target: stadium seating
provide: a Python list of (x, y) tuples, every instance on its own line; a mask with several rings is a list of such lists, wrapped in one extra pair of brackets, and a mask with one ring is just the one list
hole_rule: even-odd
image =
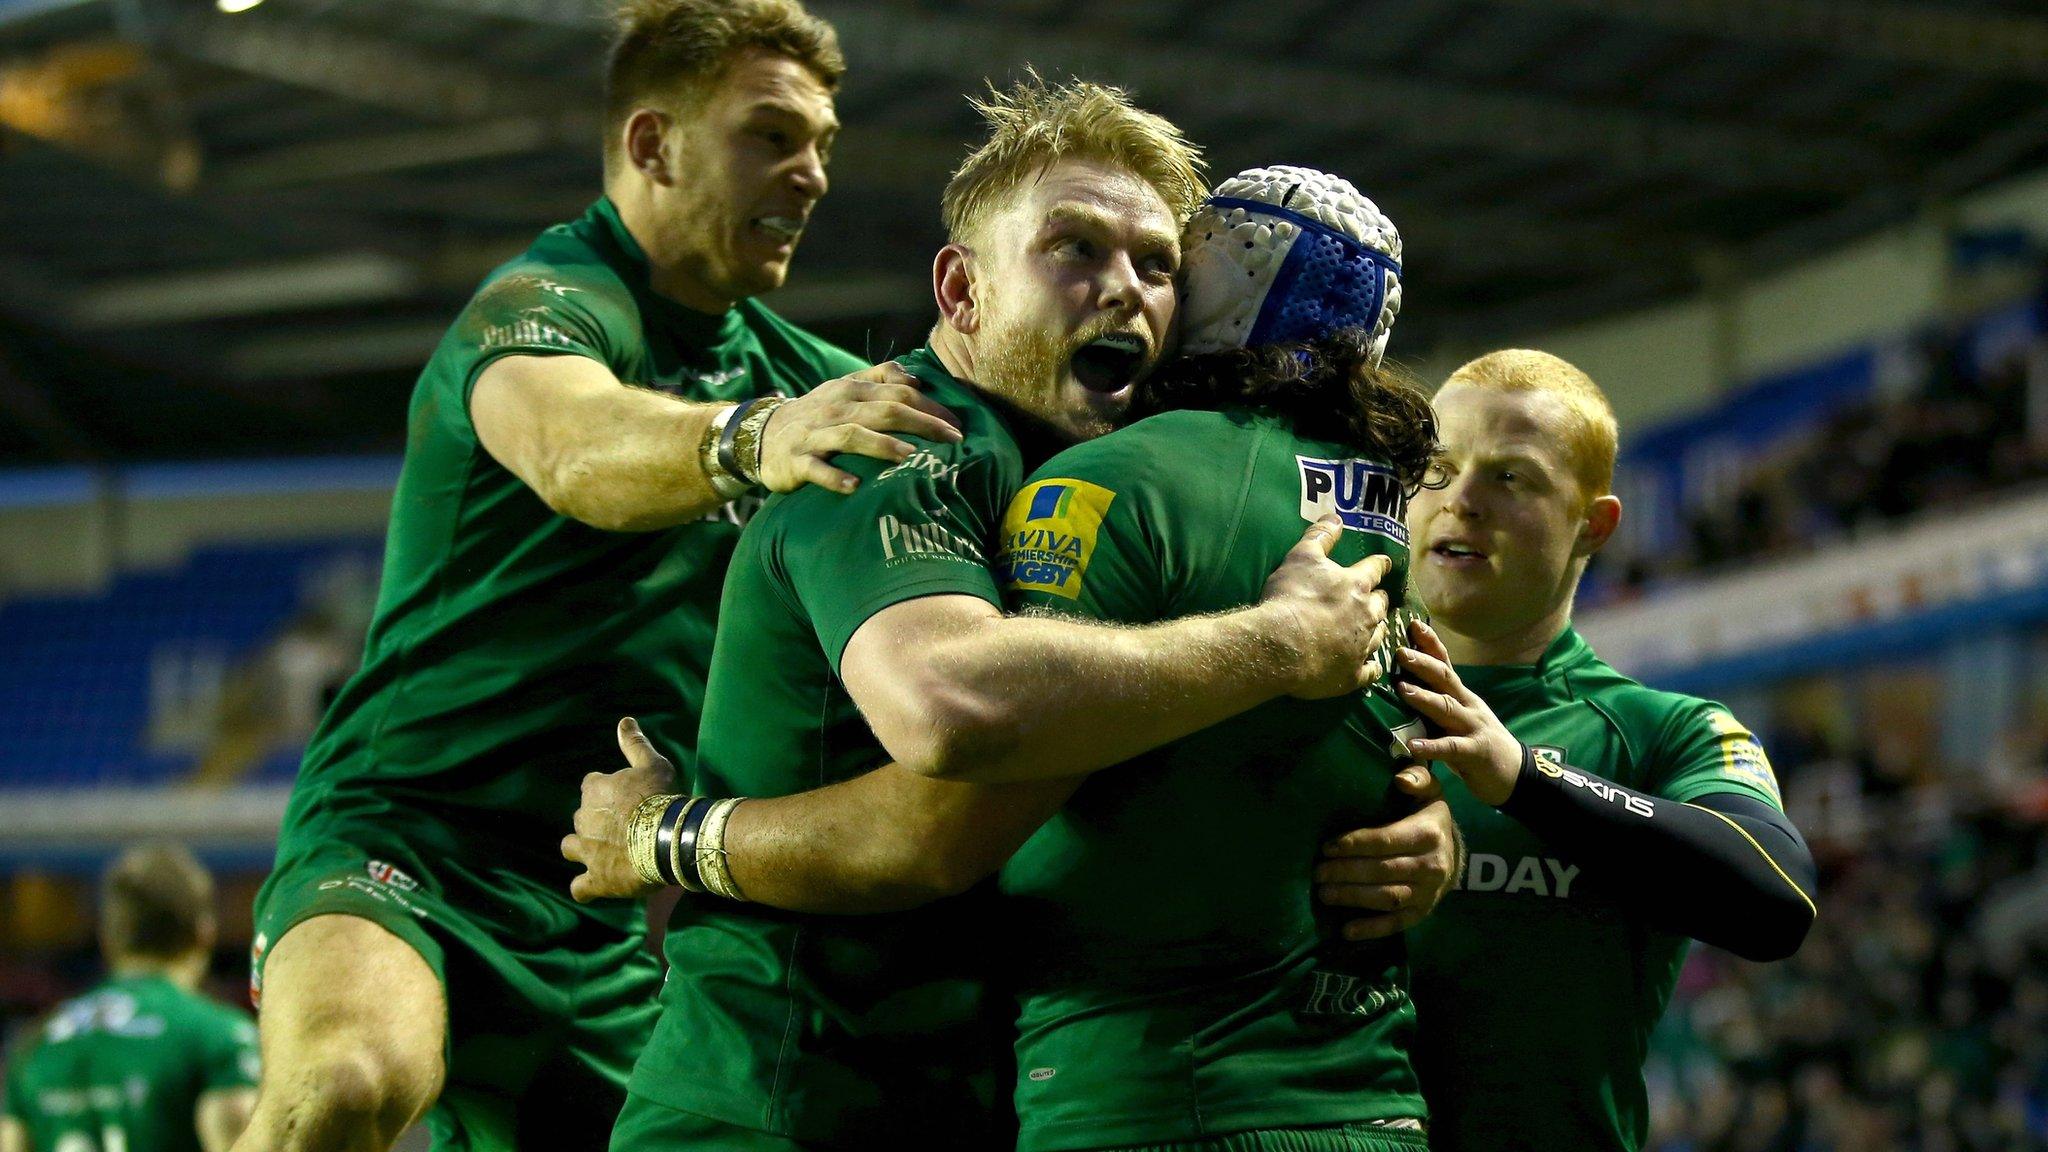
[[(151, 741), (152, 702), (177, 693), (176, 681), (195, 666), (230, 670), (251, 658), (294, 617), (305, 601), (309, 580), (339, 561), (363, 563), (377, 553), (375, 541), (351, 540), (308, 544), (248, 544), (202, 548), (174, 571), (125, 574), (99, 594), (16, 599), (0, 604), (0, 728), (11, 735), (0, 747), (0, 787), (59, 787), (168, 782), (192, 770), (200, 749)], [(259, 774), (288, 779), (296, 763), (296, 752), (267, 757)]]

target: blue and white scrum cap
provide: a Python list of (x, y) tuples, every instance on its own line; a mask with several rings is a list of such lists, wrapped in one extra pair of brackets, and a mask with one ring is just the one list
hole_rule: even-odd
[(1244, 171), (1220, 184), (1191, 218), (1185, 231), (1182, 352), (1190, 354), (1315, 339), (1352, 326), (1370, 331), (1373, 363), (1381, 359), (1400, 303), (1401, 241), (1391, 221), (1348, 181), (1308, 167), (1276, 166)]

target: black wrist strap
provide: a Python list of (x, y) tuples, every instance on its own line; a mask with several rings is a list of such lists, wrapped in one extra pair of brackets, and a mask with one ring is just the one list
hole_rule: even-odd
[(677, 874), (674, 882), (691, 892), (704, 892), (705, 887), (697, 859), (697, 842), (704, 819), (714, 805), (714, 801), (707, 799), (693, 807), (683, 818), (676, 832), (674, 858)]
[(722, 470), (728, 475), (745, 482), (750, 473), (741, 469), (736, 449), (736, 440), (742, 422), (748, 414), (763, 398), (757, 397), (739, 403), (728, 418), (720, 432), (717, 447), (717, 459)]
[(672, 867), (674, 842), (676, 838), (678, 819), (689, 806), (690, 796), (679, 796), (665, 809), (657, 827), (656, 840), (656, 870), (665, 884), (676, 885), (679, 881)]

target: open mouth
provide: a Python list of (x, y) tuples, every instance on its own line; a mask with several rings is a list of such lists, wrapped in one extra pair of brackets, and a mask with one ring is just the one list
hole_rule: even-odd
[(1135, 381), (1144, 368), (1147, 346), (1143, 338), (1128, 334), (1111, 334), (1089, 342), (1074, 353), (1071, 363), (1075, 379), (1091, 392), (1112, 394), (1122, 390)]
[(1430, 550), (1431, 554), (1456, 562), (1476, 562), (1486, 560), (1487, 554), (1469, 545), (1460, 542), (1442, 541), (1433, 545)]
[(779, 242), (793, 242), (799, 238), (805, 223), (802, 218), (786, 216), (762, 216), (751, 221), (753, 226)]

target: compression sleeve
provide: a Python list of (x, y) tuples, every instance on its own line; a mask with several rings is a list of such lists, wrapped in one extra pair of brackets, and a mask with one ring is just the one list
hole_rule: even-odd
[(1517, 820), (1618, 897), (1625, 907), (1661, 929), (1689, 936), (1755, 961), (1780, 960), (1795, 953), (1815, 919), (1815, 869), (1810, 852), (1797, 831), (1779, 811), (1752, 797), (1732, 792), (1704, 794), (1684, 804), (1639, 792), (1560, 763), (1540, 759), (1524, 744), (1519, 779), (1500, 810)]

